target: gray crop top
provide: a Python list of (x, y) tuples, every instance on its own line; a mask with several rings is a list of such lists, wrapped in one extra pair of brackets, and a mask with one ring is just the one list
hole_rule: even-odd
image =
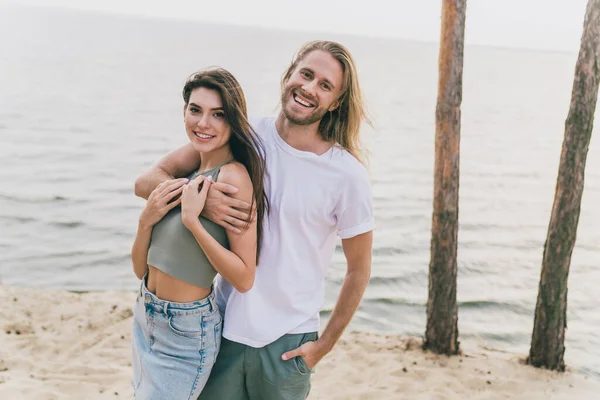
[[(202, 249), (191, 232), (186, 228), (181, 219), (181, 207), (177, 206), (165, 215), (153, 228), (148, 254), (147, 263), (165, 273), (185, 282), (201, 287), (208, 287), (212, 285), (217, 272), (208, 260)], [(224, 228), (209, 220), (199, 217), (201, 223), (210, 235), (226, 248), (230, 248), (226, 232)], [(207, 171), (203, 171), (200, 175), (211, 176), (215, 182), (218, 177), (221, 167), (231, 162), (233, 160)], [(195, 172), (188, 178), (191, 180), (198, 176), (199, 172)]]

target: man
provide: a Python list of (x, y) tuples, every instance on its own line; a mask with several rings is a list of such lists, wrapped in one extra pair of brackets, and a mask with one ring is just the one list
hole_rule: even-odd
[[(310, 391), (310, 371), (333, 347), (350, 321), (360, 302), (370, 276), (373, 220), (371, 191), (367, 172), (359, 160), (359, 130), (361, 121), (366, 119), (355, 64), (348, 50), (334, 42), (314, 40), (301, 48), (282, 78), (281, 110), (277, 118), (264, 118), (253, 122), (253, 126), (264, 142), (267, 163), (266, 190), (271, 209), (264, 223), (264, 237), (254, 287), (243, 295), (219, 277), (214, 288), (225, 320), (221, 349), (207, 385), (198, 399), (232, 400), (245, 399), (258, 400), (305, 399)], [(136, 194), (146, 198), (158, 183), (176, 176), (183, 176), (198, 167), (197, 153), (185, 146), (168, 155), (136, 182)], [(319, 313), (324, 301), (325, 272), (334, 253), (337, 236), (341, 237), (343, 251), (347, 261), (347, 271), (337, 302), (326, 327), (318, 338)], [(243, 223), (248, 205), (225, 196), (236, 189), (215, 182), (205, 208), (205, 216), (230, 230), (237, 230)]]

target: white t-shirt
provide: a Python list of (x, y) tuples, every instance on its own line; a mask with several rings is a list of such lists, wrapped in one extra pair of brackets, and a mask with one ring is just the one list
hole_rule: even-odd
[(331, 262), (338, 236), (344, 240), (374, 229), (371, 188), (367, 172), (363, 165), (347, 151), (336, 145), (320, 156), (293, 148), (280, 137), (275, 127), (275, 117), (254, 120), (252, 125), (263, 140), (265, 146), (267, 169), (265, 180), (265, 189), (271, 205), (270, 213), (263, 222), (263, 235), (260, 262), (256, 269), (255, 283), (252, 290), (241, 294), (219, 275), (216, 284), (216, 297), (221, 311), (225, 313), (223, 335), (227, 339), (253, 347), (262, 347), (289, 333), (303, 333), (319, 331), (319, 314), (324, 302), (325, 273)]

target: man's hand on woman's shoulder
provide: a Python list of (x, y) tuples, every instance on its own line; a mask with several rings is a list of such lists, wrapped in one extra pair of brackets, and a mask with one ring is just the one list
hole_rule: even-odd
[(206, 203), (201, 215), (210, 220), (223, 227), (230, 232), (241, 233), (243, 227), (245, 227), (248, 216), (251, 211), (251, 204), (245, 201), (231, 197), (239, 191), (235, 186), (222, 182), (216, 182), (212, 184), (207, 197)]

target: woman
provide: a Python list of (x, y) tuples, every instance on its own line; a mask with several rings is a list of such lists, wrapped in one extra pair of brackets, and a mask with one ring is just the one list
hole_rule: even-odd
[[(248, 291), (252, 287), (260, 248), (262, 220), (268, 205), (263, 187), (265, 164), (260, 141), (249, 125), (244, 95), (237, 80), (226, 70), (218, 68), (202, 70), (190, 76), (183, 89), (184, 107), (184, 122), (187, 135), (194, 148), (200, 155), (200, 168), (186, 180), (178, 179), (164, 182), (154, 190), (140, 216), (138, 230), (132, 251), (132, 260), (135, 273), (142, 282), (134, 311), (133, 336), (133, 382), (135, 397), (142, 399), (196, 399), (206, 383), (219, 349), (221, 338), (222, 317), (216, 305), (212, 288), (213, 279), (218, 272), (240, 292)], [(212, 182), (218, 180), (239, 188), (236, 197), (256, 206), (256, 221), (248, 220), (246, 229), (240, 234), (226, 232), (224, 228), (200, 216)]]

